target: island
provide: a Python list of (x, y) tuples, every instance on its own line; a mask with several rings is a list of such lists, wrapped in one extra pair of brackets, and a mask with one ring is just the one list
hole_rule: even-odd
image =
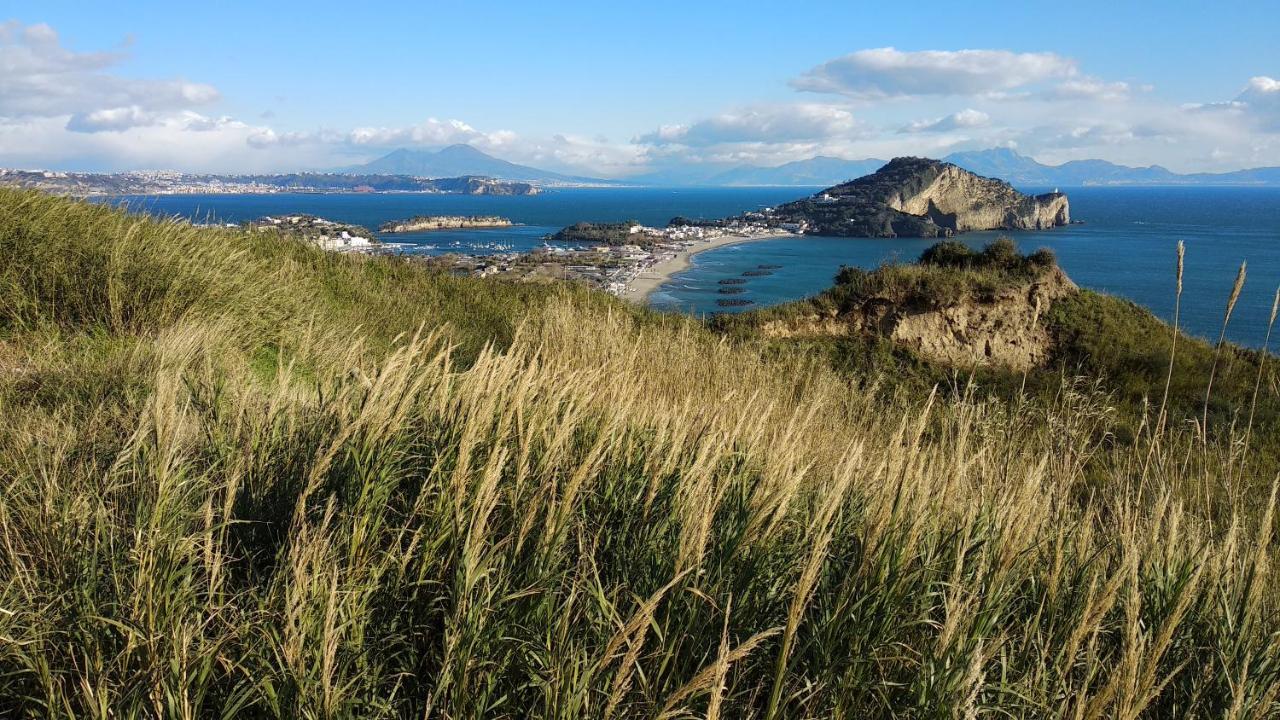
[(1070, 223), (1069, 201), (1066, 195), (1057, 191), (1034, 196), (1021, 193), (1004, 181), (980, 176), (950, 163), (924, 158), (904, 157), (894, 159), (874, 173), (827, 189), (813, 196), (781, 205), (767, 213), (771, 221), (781, 227), (799, 227), (809, 234), (833, 236), (875, 237), (945, 237), (974, 230), (1042, 230)]
[(581, 222), (565, 227), (547, 238), (552, 241), (574, 243), (591, 243), (610, 246), (633, 245), (645, 246), (653, 244), (655, 238), (661, 235), (656, 232), (647, 232), (648, 228), (633, 220), (603, 223)]
[(429, 231), (449, 229), (475, 229), (509, 227), (513, 224), (509, 219), (496, 216), (416, 216), (407, 220), (386, 222), (379, 227), (379, 232), (388, 234)]
[(258, 232), (273, 231), (282, 236), (298, 239), (325, 250), (348, 253), (373, 253), (383, 249), (382, 243), (365, 227), (331, 220), (313, 215), (299, 214), (267, 216), (244, 223), (246, 229)]

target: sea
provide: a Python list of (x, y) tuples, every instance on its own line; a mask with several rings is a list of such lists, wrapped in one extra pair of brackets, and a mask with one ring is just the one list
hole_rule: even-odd
[[(1247, 263), (1246, 282), (1226, 333), (1229, 341), (1255, 348), (1263, 345), (1273, 301), (1280, 279), (1280, 188), (1132, 187), (1059, 188), (1070, 196), (1072, 217), (1082, 223), (1046, 231), (967, 233), (956, 238), (977, 248), (1004, 234), (1014, 239), (1025, 252), (1044, 247), (1056, 252), (1060, 265), (1081, 286), (1127, 298), (1169, 321), (1174, 314), (1176, 242), (1187, 244), (1180, 325), (1189, 333), (1214, 340), (1220, 331), (1228, 298), (1240, 264)], [(717, 218), (772, 206), (815, 192), (818, 188), (766, 187), (758, 188), (556, 188), (535, 196), (478, 196), (406, 194), (307, 194), (127, 196), (108, 199), (136, 211), (208, 222), (238, 223), (268, 215), (306, 213), (376, 229), (381, 223), (418, 215), (500, 215), (518, 223), (511, 228), (439, 231), (385, 236), (401, 252), (416, 254), (522, 252), (544, 245), (544, 237), (571, 223), (634, 220), (647, 225), (664, 225), (674, 216)], [(803, 298), (825, 289), (843, 264), (871, 269), (884, 262), (914, 260), (933, 241), (917, 239), (876, 239), (803, 236), (731, 245), (695, 254), (690, 265), (651, 295), (651, 304), (659, 310), (700, 314), (748, 310)], [(735, 298), (752, 301), (739, 309), (719, 307), (718, 281), (756, 270)], [(1031, 193), (1052, 188), (1019, 188)]]

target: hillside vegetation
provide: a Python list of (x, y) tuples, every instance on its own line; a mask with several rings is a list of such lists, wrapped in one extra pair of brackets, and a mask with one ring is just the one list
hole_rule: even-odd
[(631, 229), (640, 225), (636, 220), (611, 223), (596, 223), (580, 222), (566, 227), (552, 235), (550, 239), (559, 242), (594, 243), (613, 246), (629, 244), (651, 245), (651, 239), (645, 234), (633, 233)]
[(745, 337), (729, 337), (686, 319), (657, 316), (570, 286), (511, 284), (452, 278), (400, 260), (329, 255), (273, 234), (202, 230), (29, 193), (0, 190), (0, 696), (0, 716), (637, 717), (1262, 717), (1276, 714), (1280, 664), (1273, 548), (1275, 466), (1258, 465), (1245, 430), (1202, 435), (1174, 422), (1144, 425), (1125, 443), (1112, 442), (1118, 409), (1100, 380), (1063, 374), (1053, 391), (1020, 397), (953, 382), (938, 389)]
[[(817, 354), (844, 375), (870, 384), (891, 376), (895, 391), (928, 392), (933, 385), (971, 389), (987, 397), (1006, 398), (1022, 395), (1035, 404), (1050, 402), (1061, 390), (1065, 378), (1086, 379), (1107, 395), (1113, 415), (1108, 442), (1129, 444), (1150, 430), (1148, 423), (1174, 424), (1190, 434), (1212, 437), (1244, 454), (1248, 437), (1246, 462), (1261, 485), (1250, 494), (1264, 492), (1280, 462), (1280, 367), (1271, 356), (1227, 343), (1219, 347), (1173, 330), (1147, 310), (1123, 299), (1077, 288), (1061, 273), (1051, 252), (1043, 249), (1023, 256), (1011, 240), (1000, 238), (978, 252), (956, 241), (944, 241), (927, 248), (916, 263), (888, 263), (872, 270), (842, 267), (831, 289), (807, 299), (747, 313), (713, 317), (712, 326), (720, 332), (743, 342), (763, 346), (772, 354)], [(984, 308), (1018, 297), (1031, 328), (1016, 327), (1007, 315), (996, 320), (1006, 333), (1043, 336), (1044, 355), (1034, 367), (954, 366), (932, 362), (883, 334), (884, 316), (918, 316), (958, 307)], [(1171, 261), (1170, 292), (1177, 282)], [(1223, 288), (1224, 304), (1232, 288)]]

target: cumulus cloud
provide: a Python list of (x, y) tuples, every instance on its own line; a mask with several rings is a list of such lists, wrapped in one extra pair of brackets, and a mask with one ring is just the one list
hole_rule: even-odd
[(1243, 94), (1247, 97), (1257, 97), (1261, 96), (1272, 97), (1280, 96), (1280, 81), (1266, 76), (1259, 76), (1251, 78)]
[(363, 146), (438, 145), (464, 143), (485, 139), (485, 135), (461, 120), (440, 121), (435, 118), (428, 118), (425, 122), (415, 125), (397, 128), (369, 127), (358, 128), (350, 132), (347, 139), (352, 145)]
[(294, 147), (306, 144), (317, 144), (324, 143), (328, 136), (324, 133), (300, 132), (278, 132), (268, 126), (256, 129), (246, 137), (246, 142), (250, 147), (258, 149), (281, 147)]
[(1257, 76), (1250, 79), (1242, 91), (1233, 100), (1216, 102), (1187, 104), (1182, 106), (1182, 110), (1191, 114), (1231, 119), (1244, 125), (1248, 130), (1265, 133), (1280, 133), (1280, 81), (1266, 76)]
[(1128, 99), (1131, 95), (1131, 88), (1129, 84), (1124, 82), (1109, 82), (1090, 77), (1083, 77), (1063, 81), (1046, 93), (1046, 97), (1057, 100), (1091, 100), (1114, 101)]
[(1236, 98), (1235, 102), (1243, 104), (1247, 113), (1257, 120), (1266, 131), (1280, 132), (1280, 81), (1266, 76), (1258, 76), (1251, 79), (1243, 92)]
[(126, 107), (103, 109), (90, 112), (73, 114), (66, 124), (68, 131), (88, 133), (110, 131), (120, 131), (135, 127), (155, 125), (161, 117), (156, 113), (145, 110), (136, 105)]
[(1046, 80), (1075, 77), (1078, 73), (1076, 62), (1053, 53), (1017, 53), (1000, 50), (976, 49), (950, 51), (936, 50), (907, 52), (889, 47), (861, 50), (819, 65), (791, 82), (792, 86), (800, 90), (823, 93), (832, 93), (866, 99), (928, 95), (974, 95), (1008, 91)]
[(972, 108), (968, 108), (949, 115), (931, 120), (916, 121), (902, 128), (899, 132), (908, 133), (947, 132), (961, 129), (986, 127), (990, 124), (990, 116), (986, 113)]
[(628, 174), (642, 167), (645, 163), (644, 148), (635, 144), (613, 143), (603, 137), (586, 137), (574, 134), (556, 134), (546, 141), (513, 140), (504, 147), (495, 149), (508, 159), (538, 166), (575, 172), (586, 172), (613, 176)]
[(127, 132), (69, 132), (63, 117), (31, 118), (16, 122), (0, 122), (0, 156), (7, 167), (94, 170), (167, 169), (200, 172), (249, 172), (324, 167), (330, 166), (329, 153), (316, 146), (289, 147), (255, 150), (248, 145), (248, 138), (263, 129), (225, 118), (208, 118), (191, 113), (168, 116), (153, 124), (134, 127)]
[(636, 138), (635, 142), (642, 144), (663, 145), (708, 146), (727, 143), (784, 142), (811, 140), (850, 135), (862, 130), (862, 126), (848, 109), (830, 105), (816, 104), (760, 106), (731, 111), (687, 125), (670, 125)]
[(125, 58), (124, 52), (77, 52), (64, 47), (55, 31), (45, 24), (24, 26), (14, 20), (0, 24), (0, 117), (16, 118), (71, 116), (73, 130), (80, 132), (118, 131), (141, 125), (155, 125), (159, 113), (179, 111), (210, 104), (220, 99), (218, 91), (210, 85), (175, 79), (156, 80), (123, 78), (106, 72)]

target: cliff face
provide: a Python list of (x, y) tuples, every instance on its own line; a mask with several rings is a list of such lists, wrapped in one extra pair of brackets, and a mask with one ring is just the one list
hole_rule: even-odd
[(1003, 181), (978, 176), (952, 164), (923, 158), (897, 158), (871, 175), (830, 188), (813, 197), (783, 205), (776, 209), (776, 215), (787, 222), (807, 222), (810, 233), (828, 235), (882, 237), (942, 237), (973, 230), (1040, 230), (1070, 223), (1069, 202), (1066, 195), (1058, 192), (1031, 196), (1019, 192)]
[(538, 187), (528, 183), (499, 180), (486, 177), (472, 176), (464, 176), (455, 178), (438, 178), (424, 181), (440, 192), (474, 195), (536, 195), (541, 192)]
[(1059, 268), (1053, 267), (1035, 280), (1019, 286), (1003, 289), (990, 298), (967, 300), (943, 308), (921, 311), (904, 309), (883, 298), (869, 298), (856, 311), (842, 315), (813, 313), (785, 321), (770, 321), (761, 328), (765, 334), (774, 337), (805, 337), (843, 335), (858, 333), (882, 336), (911, 349), (926, 359), (959, 367), (1000, 366), (1020, 371), (1038, 366), (1046, 360), (1052, 348), (1052, 339), (1044, 326), (1044, 316), (1053, 302), (1076, 291), (1077, 287)]
[(415, 232), (448, 229), (509, 227), (513, 223), (508, 219), (495, 216), (418, 216), (405, 221), (391, 222), (385, 223), (379, 228), (381, 232), (391, 233)]

